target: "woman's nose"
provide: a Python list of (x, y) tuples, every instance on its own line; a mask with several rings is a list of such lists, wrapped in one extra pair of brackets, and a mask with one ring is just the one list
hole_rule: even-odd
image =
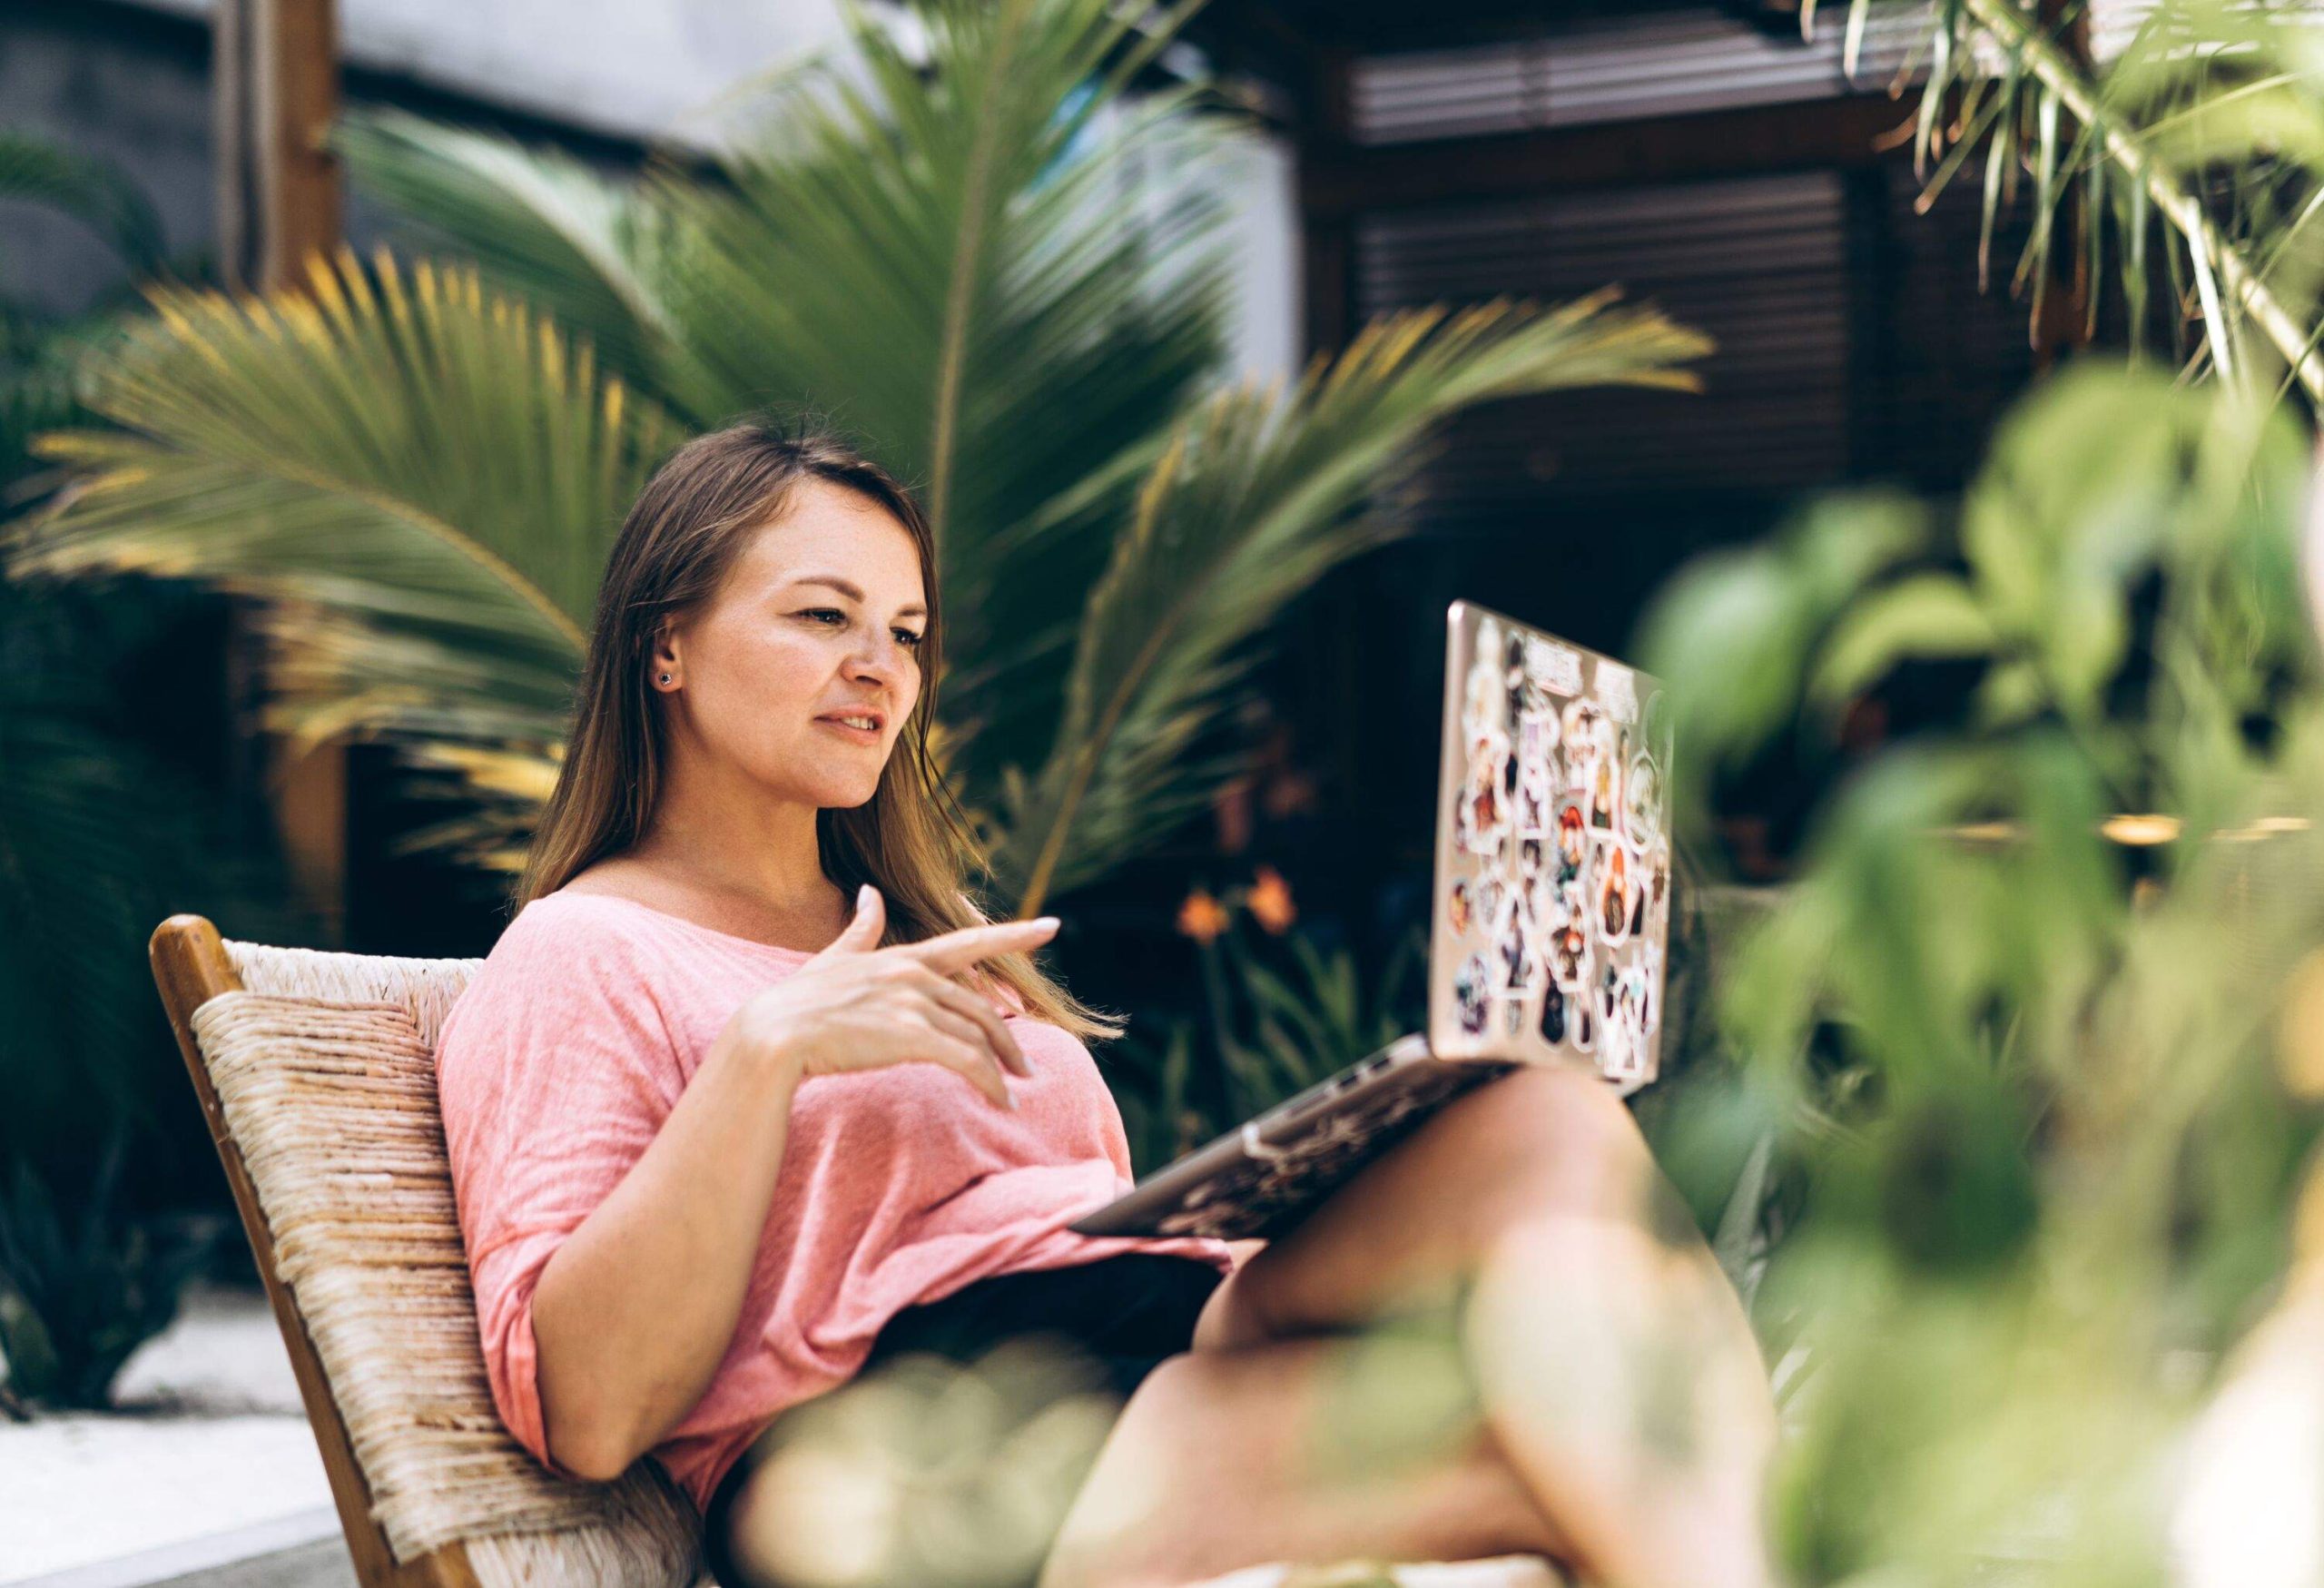
[(909, 660), (909, 655), (902, 644), (891, 636), (872, 642), (858, 651), (852, 660), (859, 676), (874, 677), (883, 682), (893, 680)]

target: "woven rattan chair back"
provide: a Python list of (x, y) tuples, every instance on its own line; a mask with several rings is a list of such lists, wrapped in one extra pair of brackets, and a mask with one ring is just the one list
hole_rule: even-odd
[[(647, 1462), (612, 1486), (564, 1484), (529, 1460), (498, 1423), (486, 1390), (432, 1089), (436, 1031), (478, 962), (389, 959), (227, 942), (204, 917), (174, 915), (151, 939), (152, 967), (291, 1360), (359, 1580), (367, 1588), (471, 1588), (566, 1581), (662, 1588), (696, 1581), (694, 1509)], [(435, 1357), (399, 1375), (392, 1317), (404, 1305), (434, 1319)], [(385, 1245), (360, 1231), (374, 1199), (419, 1210)]]

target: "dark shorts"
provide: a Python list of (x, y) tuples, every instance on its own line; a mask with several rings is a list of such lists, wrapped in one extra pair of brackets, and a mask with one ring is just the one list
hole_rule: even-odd
[[(1128, 1253), (1075, 1267), (1002, 1275), (981, 1279), (932, 1303), (906, 1308), (891, 1319), (877, 1336), (862, 1372), (907, 1353), (928, 1353), (962, 1363), (971, 1362), (1005, 1339), (1026, 1335), (1064, 1336), (1101, 1369), (1115, 1393), (1125, 1400), (1162, 1360), (1187, 1349), (1202, 1307), (1225, 1277), (1213, 1264), (1179, 1257)], [(730, 1511), (753, 1464), (753, 1446), (723, 1478), (704, 1514), (704, 1563), (724, 1588), (751, 1588), (725, 1551)]]

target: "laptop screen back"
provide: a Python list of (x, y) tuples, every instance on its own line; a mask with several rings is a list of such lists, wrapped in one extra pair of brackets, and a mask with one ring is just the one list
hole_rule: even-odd
[(1658, 1067), (1671, 888), (1669, 787), (1670, 745), (1657, 681), (1615, 660), (1466, 601), (1450, 607), (1429, 971), (1429, 1045), (1437, 1057), (1585, 1060), (1626, 1093), (1652, 1080)]

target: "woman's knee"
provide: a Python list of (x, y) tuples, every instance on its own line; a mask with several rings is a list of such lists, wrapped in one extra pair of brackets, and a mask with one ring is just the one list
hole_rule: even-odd
[(1607, 1084), (1580, 1068), (1541, 1066), (1521, 1070), (1462, 1100), (1471, 1108), (1454, 1152), (1474, 1176), (1495, 1223), (1545, 1212), (1636, 1216), (1651, 1203), (1659, 1178), (1650, 1153), (1627, 1107)]
[(1045, 1561), (1039, 1588), (1139, 1588), (1166, 1582), (1155, 1545), (1153, 1517), (1173, 1508), (1172, 1486), (1185, 1477), (1166, 1458), (1193, 1445), (1186, 1434), (1220, 1392), (1216, 1359), (1201, 1352), (1167, 1356), (1145, 1376), (1126, 1404), (1096, 1465), (1084, 1480)]

